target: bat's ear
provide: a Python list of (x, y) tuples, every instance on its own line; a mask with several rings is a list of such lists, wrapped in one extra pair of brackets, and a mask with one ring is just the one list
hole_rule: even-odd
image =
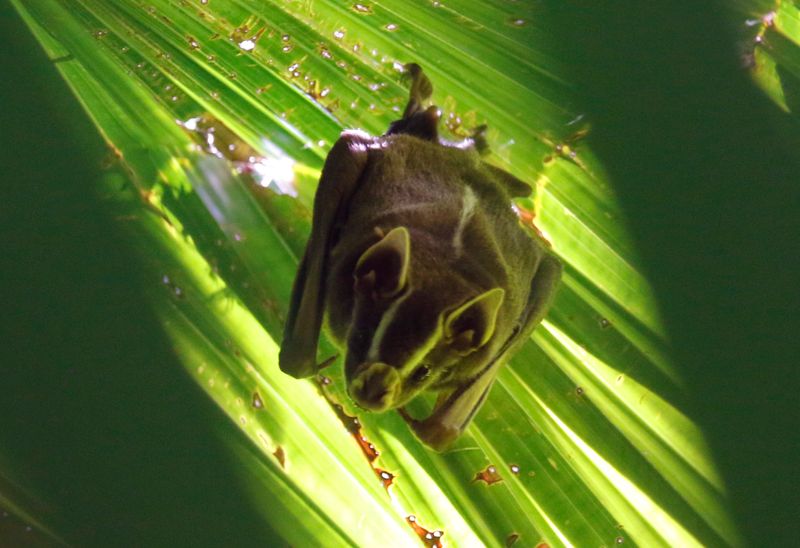
[(504, 300), (505, 290), (498, 287), (487, 291), (469, 300), (447, 316), (444, 323), (444, 333), (446, 342), (456, 351), (464, 355), (476, 350), (488, 342), (494, 332), (498, 312)]
[(378, 242), (373, 245), (364, 252), (357, 263), (354, 273), (355, 279), (355, 290), (375, 298), (389, 299), (401, 292), (405, 287), (408, 281), (408, 267), (410, 259), (410, 240), (408, 230), (404, 227), (398, 227), (393, 229)]

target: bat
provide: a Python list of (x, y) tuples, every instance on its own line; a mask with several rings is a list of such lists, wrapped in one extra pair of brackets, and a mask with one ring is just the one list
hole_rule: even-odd
[[(469, 138), (452, 143), (438, 138), (439, 109), (424, 105), (433, 93), (432, 83), (416, 63), (404, 67), (410, 83), (409, 99), (401, 119), (391, 123), (386, 133), (376, 138), (356, 129), (343, 132), (327, 157), (316, 192), (311, 233), (295, 279), (279, 359), (280, 370), (299, 379), (318, 373), (317, 346), (323, 323), (332, 341), (343, 351), (347, 392), (357, 405), (374, 413), (396, 409), (421, 441), (439, 452), (460, 436), (480, 408), (500, 368), (528, 337), (550, 307), (561, 277), (561, 264), (544, 242), (522, 227), (512, 208), (512, 198), (530, 195), (531, 186), (481, 159), (488, 151), (482, 126)], [(438, 394), (430, 416), (416, 420), (403, 407), (425, 390)]]

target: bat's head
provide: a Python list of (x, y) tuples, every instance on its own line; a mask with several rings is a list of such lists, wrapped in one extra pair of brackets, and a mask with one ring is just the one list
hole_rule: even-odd
[(431, 260), (412, 260), (409, 233), (403, 226), (392, 230), (364, 252), (358, 261), (354, 273), (355, 306), (348, 336), (345, 373), (349, 395), (362, 407), (374, 411), (384, 411), (402, 406), (424, 389), (439, 387), (465, 379), (471, 372), (464, 369), (465, 358), (484, 347), (494, 334), (498, 312), (506, 293), (501, 287), (479, 292)]

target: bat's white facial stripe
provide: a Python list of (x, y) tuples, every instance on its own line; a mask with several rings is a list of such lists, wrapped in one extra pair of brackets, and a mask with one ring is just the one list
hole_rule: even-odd
[(462, 207), (458, 223), (453, 238), (453, 247), (457, 257), (462, 254), (463, 242), (463, 231), (474, 214), (477, 203), (477, 198), (472, 190), (469, 186), (465, 186), (462, 201)]
[(390, 306), (384, 313), (374, 334), (367, 355), (367, 360), (371, 362), (378, 361), (380, 348), (387, 330), (394, 319), (401, 305), (411, 295), (410, 291), (393, 302)]
[(427, 340), (413, 353), (409, 357), (405, 364), (403, 366), (404, 377), (412, 375), (414, 371), (427, 355), (436, 345), (440, 341), (442, 330), (439, 328), (431, 333)]
[(441, 320), (438, 315), (430, 316), (430, 300), (422, 294), (409, 291), (391, 304), (383, 314), (373, 335), (366, 358), (366, 362), (380, 362), (389, 364), (399, 370), (403, 378), (408, 378), (425, 358), (436, 346), (441, 339), (443, 331)]

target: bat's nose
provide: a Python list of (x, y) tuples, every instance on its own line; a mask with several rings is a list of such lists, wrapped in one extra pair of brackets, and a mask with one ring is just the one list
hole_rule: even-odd
[(348, 386), (348, 392), (355, 402), (360, 406), (371, 411), (381, 412), (390, 408), (395, 400), (400, 388), (400, 378), (396, 369), (384, 363), (375, 362), (361, 364), (357, 369), (355, 374)]

